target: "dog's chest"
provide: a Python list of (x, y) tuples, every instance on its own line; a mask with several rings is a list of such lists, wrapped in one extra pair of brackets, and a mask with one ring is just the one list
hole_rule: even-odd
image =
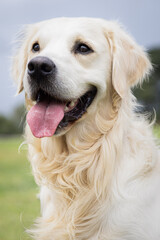
[[(93, 240), (111, 240), (109, 239), (118, 240), (140, 240), (151, 240), (149, 239), (159, 240), (160, 234), (160, 211), (158, 214), (156, 209), (159, 209), (160, 198), (152, 203), (154, 199), (146, 200), (145, 199), (149, 191), (144, 191), (144, 193), (137, 192), (137, 196), (133, 197), (129, 196), (123, 197), (117, 194), (117, 199), (116, 195), (114, 200), (109, 206), (102, 205), (102, 209), (97, 209), (97, 215), (92, 217), (92, 221), (90, 221), (92, 216), (88, 217), (88, 224), (84, 223), (81, 227), (78, 223), (75, 230), (71, 222), (72, 217), (70, 216), (69, 222), (63, 221), (63, 217), (57, 224), (53, 224), (53, 232), (58, 231), (58, 237), (52, 240), (62, 239)], [(57, 208), (60, 199), (47, 188), (46, 187), (42, 187), (40, 198), (41, 200), (42, 215), (44, 219), (52, 219), (54, 222), (53, 216), (58, 217), (60, 213)], [(66, 238), (63, 237), (57, 229), (61, 229), (62, 232), (66, 232)], [(63, 206), (63, 211), (67, 211), (67, 206)], [(99, 218), (99, 222), (96, 221), (95, 218)], [(83, 229), (83, 231), (79, 231), (79, 229)], [(94, 225), (95, 222), (98, 224), (94, 226)], [(148, 188), (152, 187), (148, 185)], [(86, 220), (87, 222), (87, 215)], [(71, 228), (67, 227), (70, 226)]]

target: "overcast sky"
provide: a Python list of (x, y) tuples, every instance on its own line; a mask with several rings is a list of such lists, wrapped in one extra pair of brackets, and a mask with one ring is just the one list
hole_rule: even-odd
[(46, 19), (65, 16), (68, 17), (80, 17), (84, 16), (89, 17), (98, 17), (113, 21), (115, 19), (120, 21), (134, 37), (139, 44), (144, 46), (147, 48), (160, 46), (160, 0), (1, 0), (0, 3), (0, 113), (6, 114), (11, 113), (13, 108), (19, 103), (23, 102), (23, 93), (21, 96), (15, 97), (14, 96), (16, 89), (13, 85), (9, 72), (10, 64), (10, 57), (12, 54), (11, 47), (12, 49), (12, 42), (21, 25), (29, 23), (32, 23)]

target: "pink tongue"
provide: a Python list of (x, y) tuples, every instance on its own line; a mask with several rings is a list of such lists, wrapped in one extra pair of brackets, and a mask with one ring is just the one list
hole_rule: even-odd
[(48, 137), (52, 136), (55, 132), (57, 128), (58, 125), (63, 118), (64, 116), (64, 104), (60, 104), (52, 102), (48, 103), (49, 102), (42, 102), (38, 103), (31, 108), (27, 115), (27, 121), (34, 136), (38, 138), (47, 137)]

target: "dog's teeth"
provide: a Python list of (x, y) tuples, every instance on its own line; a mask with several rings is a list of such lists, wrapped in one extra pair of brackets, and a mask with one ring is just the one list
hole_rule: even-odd
[(74, 108), (74, 107), (77, 103), (77, 100), (72, 100), (74, 101), (69, 102), (65, 107), (64, 111), (67, 112)]
[(69, 109), (66, 105), (64, 110), (65, 112), (69, 111)]
[(72, 102), (68, 105), (71, 107), (73, 107), (74, 106), (76, 102), (74, 101), (70, 101)]

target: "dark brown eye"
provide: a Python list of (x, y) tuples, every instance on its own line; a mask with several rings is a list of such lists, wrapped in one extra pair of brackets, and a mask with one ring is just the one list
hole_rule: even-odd
[(80, 43), (76, 45), (75, 49), (75, 53), (77, 54), (81, 54), (86, 55), (93, 52), (93, 51), (90, 47), (83, 43)]
[(32, 49), (33, 52), (38, 52), (40, 50), (40, 46), (38, 42), (37, 42), (33, 44)]

